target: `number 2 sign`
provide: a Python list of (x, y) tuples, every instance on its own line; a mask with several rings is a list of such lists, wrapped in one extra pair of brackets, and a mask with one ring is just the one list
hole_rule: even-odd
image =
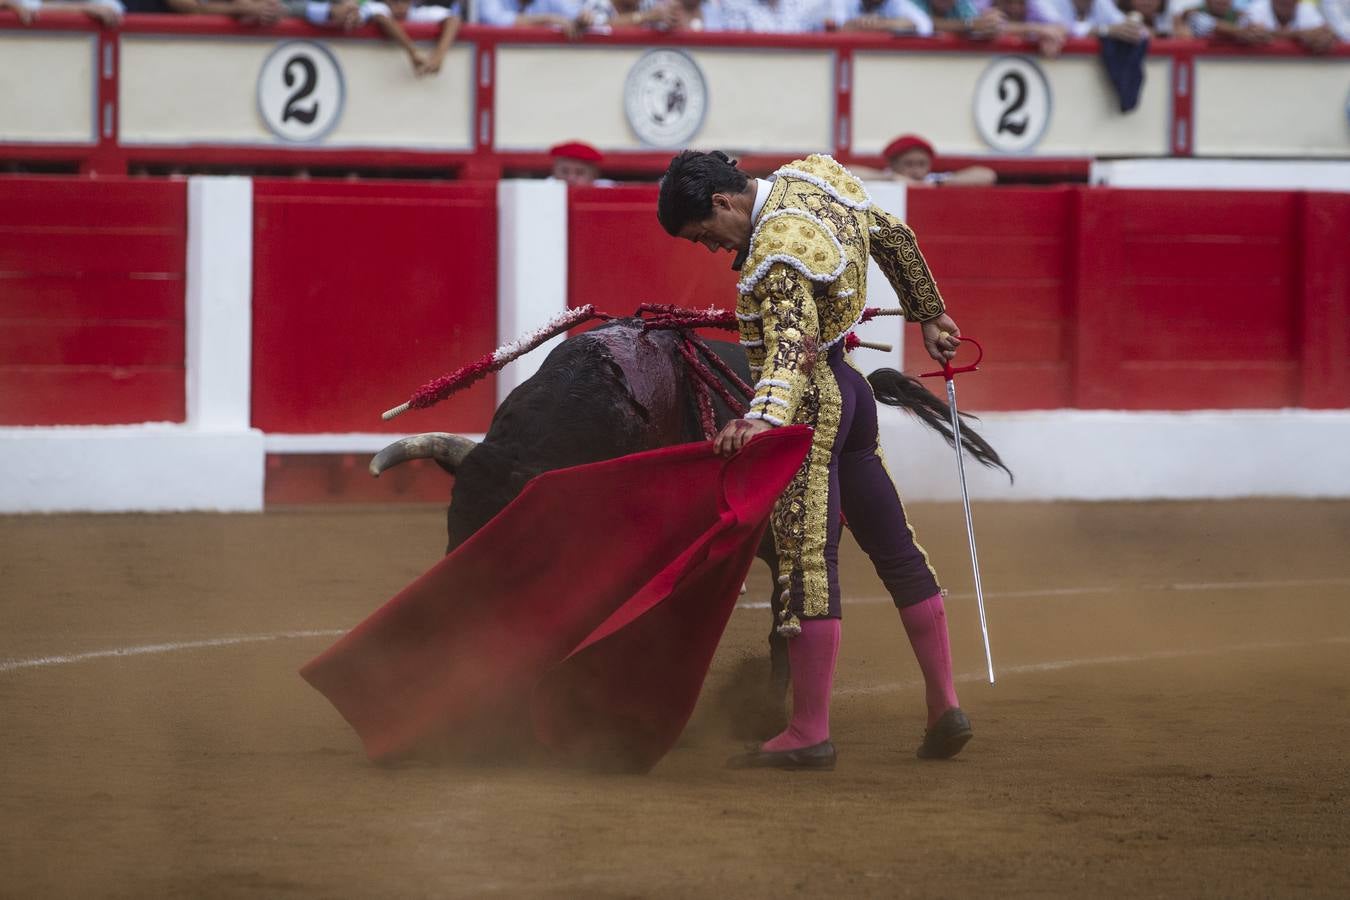
[(268, 129), (280, 139), (290, 142), (311, 142), (319, 140), (335, 127), (341, 115), (345, 92), (340, 68), (332, 54), (322, 45), (305, 40), (282, 43), (270, 53), (260, 71), (257, 91), (259, 112)]
[(1036, 145), (1047, 127), (1051, 113), (1051, 97), (1048, 83), (1041, 69), (1032, 60), (1018, 56), (1004, 56), (993, 59), (977, 83), (974, 100), (974, 116), (977, 129), (983, 141), (996, 151), (1012, 153), (1029, 151)]

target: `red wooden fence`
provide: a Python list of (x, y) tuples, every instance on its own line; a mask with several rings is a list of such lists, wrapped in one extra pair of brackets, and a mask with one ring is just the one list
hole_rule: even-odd
[[(916, 190), (909, 192), (908, 218), (959, 325), (988, 344), (986, 377), (969, 379), (963, 391), (970, 408), (991, 410), (1097, 408), (1162, 410), (1350, 406), (1350, 195), (1288, 192), (1132, 191), (1076, 187)], [(727, 270), (728, 258), (667, 237), (654, 220), (655, 188), (575, 191), (570, 202), (569, 287), (572, 304), (595, 302), (621, 312), (643, 300), (725, 306), (734, 301), (735, 274)], [(906, 344), (905, 369), (915, 371), (928, 367), (916, 334)], [(879, 368), (884, 358), (869, 352), (862, 364)]]
[(184, 420), (184, 276), (187, 219), (185, 182), (112, 180), (0, 179), (0, 425), (111, 424)]
[[(1065, 187), (911, 191), (908, 217), (959, 323), (989, 344), (985, 375), (968, 381), (962, 393), (970, 409), (1095, 408), (1152, 409), (1350, 407), (1350, 194), (1134, 191)], [(255, 181), (253, 424), (267, 432), (302, 433), (435, 430), (484, 431), (495, 405), (492, 384), (482, 384), (414, 420), (383, 423), (378, 416), (425, 380), (490, 351), (496, 344), (496, 203), (493, 183), (416, 184)], [(105, 424), (183, 420), (186, 189), (179, 180), (0, 179), (0, 425)], [(570, 198), (569, 299), (622, 313), (645, 301), (727, 306), (735, 300), (730, 258), (667, 237), (654, 219), (654, 187), (576, 190)], [(910, 372), (925, 366), (917, 340), (909, 340), (905, 366)], [(868, 353), (863, 365), (883, 365), (884, 357)]]
[(495, 184), (342, 183), (259, 180), (255, 181), (252, 410), (253, 426), (272, 433), (445, 431), (485, 432), (496, 402), (491, 378), (446, 402), (415, 424), (410, 416), (385, 424), (379, 413), (405, 400), (422, 383), (496, 348), (497, 217)]

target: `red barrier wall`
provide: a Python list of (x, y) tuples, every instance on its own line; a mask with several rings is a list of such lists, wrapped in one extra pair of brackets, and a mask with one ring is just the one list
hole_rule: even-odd
[[(657, 186), (607, 188), (574, 188), (569, 191), (568, 276), (569, 304), (575, 306), (593, 302), (600, 311), (616, 314), (632, 313), (641, 303), (665, 303), (694, 308), (715, 307), (734, 308), (736, 273), (730, 270), (731, 253), (711, 254), (704, 247), (669, 237), (656, 219)], [(728, 332), (708, 333), (712, 338), (733, 339)]]
[(1315, 408), (1333, 408), (1350, 407), (1350, 193), (1304, 194), (1300, 233), (1303, 239), (1301, 274), (1303, 286), (1302, 326), (1299, 336), (1302, 382), (1301, 387), (1302, 405)]
[[(920, 247), (960, 328), (984, 342), (988, 355), (979, 376), (965, 379), (959, 388), (969, 408), (1003, 410), (1072, 407), (1070, 342), (1075, 281), (1073, 248), (1076, 237), (1074, 210), (1075, 189), (1011, 189), (910, 190), (907, 217), (918, 236)], [(921, 372), (935, 368), (923, 348), (917, 327), (908, 328), (904, 371)], [(866, 368), (882, 366), (869, 354), (861, 359)], [(929, 385), (940, 392), (940, 381)]]
[[(970, 408), (990, 410), (1096, 408), (1163, 410), (1350, 406), (1350, 195), (1287, 192), (1135, 191), (1060, 186), (1056, 188), (916, 189), (909, 192), (908, 217), (954, 316), (965, 331), (985, 341), (989, 354), (981, 376), (966, 379), (961, 390)], [(573, 304), (591, 301), (614, 311), (628, 311), (641, 300), (697, 305), (733, 303), (735, 275), (726, 269), (729, 258), (668, 238), (654, 221), (655, 188), (575, 191), (570, 203), (570, 290)], [(931, 369), (915, 329), (907, 335), (905, 370)], [(859, 355), (866, 369), (889, 364), (879, 353)]]
[(1297, 339), (1302, 296), (1299, 267), (1299, 195), (1282, 192), (1105, 191), (1085, 194), (1078, 323), (1083, 364), (1078, 381), (1076, 405), (1144, 409), (1173, 409), (1294, 406), (1299, 404)]
[(54, 178), (0, 178), (0, 425), (117, 424), (185, 419), (184, 276), (186, 249), (186, 190), (183, 182), (110, 179), (96, 182)]
[(420, 384), (493, 350), (496, 345), (496, 186), (492, 183), (455, 184), (308, 182), (261, 180), (255, 181), (252, 409), (253, 426), (271, 433), (447, 431), (485, 432), (495, 404), (492, 378), (426, 412), (412, 412), (391, 423), (382, 422), (379, 413), (404, 401)]

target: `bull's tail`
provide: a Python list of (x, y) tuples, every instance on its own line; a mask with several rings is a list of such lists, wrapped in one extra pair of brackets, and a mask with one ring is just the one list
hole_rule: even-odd
[[(940, 433), (950, 446), (955, 444), (950, 423), (950, 407), (916, 379), (891, 368), (882, 368), (867, 376), (877, 400), (888, 405), (907, 410), (927, 425)], [(961, 429), (962, 445), (971, 456), (987, 467), (1003, 469), (1013, 480), (1013, 475), (993, 447), (971, 428), (963, 424)], [(962, 412), (962, 419), (977, 419)]]

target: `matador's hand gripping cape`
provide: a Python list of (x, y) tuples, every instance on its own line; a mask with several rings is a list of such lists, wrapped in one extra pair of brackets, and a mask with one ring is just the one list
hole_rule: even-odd
[(730, 460), (714, 456), (707, 443), (689, 444), (542, 474), (486, 526), (300, 671), (303, 677), (326, 696), (359, 734), (369, 758), (379, 761), (412, 754), (491, 753), (506, 748), (538, 748), (570, 761), (648, 770), (671, 748), (690, 716), (712, 657), (757, 548), (773, 503), (801, 464), (812, 440), (809, 428), (794, 425), (760, 435)]

